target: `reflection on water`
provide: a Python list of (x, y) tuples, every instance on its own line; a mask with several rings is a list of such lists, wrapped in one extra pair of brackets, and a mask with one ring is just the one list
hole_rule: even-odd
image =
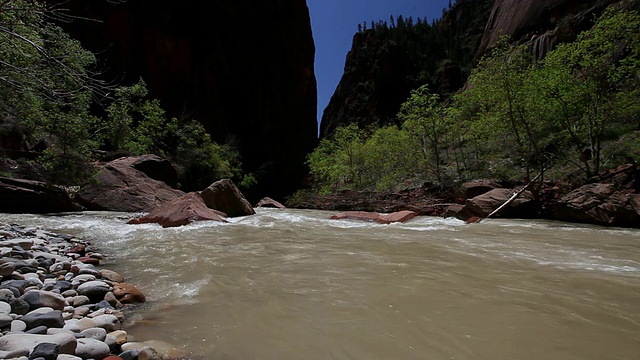
[(40, 224), (49, 229), (75, 233), (91, 241), (110, 257), (107, 266), (125, 275), (146, 293), (149, 302), (136, 312), (129, 330), (138, 340), (161, 339), (193, 351), (193, 359), (595, 359), (637, 359), (640, 352), (640, 231), (537, 221), (491, 220), (469, 225), (455, 220), (424, 217), (405, 224), (383, 225), (350, 221), (327, 220), (329, 212), (261, 209), (256, 216), (233, 219), (231, 224), (205, 222), (180, 228), (165, 229), (152, 225), (125, 226), (127, 215), (110, 213), (87, 213), (50, 217), (30, 215), (0, 215), (0, 221), (31, 225)]

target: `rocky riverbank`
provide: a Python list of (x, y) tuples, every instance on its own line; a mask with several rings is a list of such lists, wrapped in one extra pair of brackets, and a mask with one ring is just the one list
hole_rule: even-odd
[(408, 210), (420, 215), (456, 217), (462, 220), (473, 222), (487, 217), (517, 193), (517, 198), (492, 216), (505, 218), (546, 219), (617, 227), (640, 228), (640, 167), (635, 164), (624, 164), (592, 178), (574, 183), (566, 181), (546, 182), (523, 189), (526, 184), (509, 181), (493, 181), (487, 180), (466, 182), (455, 188), (442, 188), (428, 184), (418, 187), (391, 193), (346, 190), (327, 195), (317, 195), (312, 192), (295, 194), (287, 203), (288, 207), (338, 211), (362, 211), (388, 213)]
[(98, 360), (173, 359), (184, 358), (186, 354), (168, 344), (155, 341), (137, 342), (122, 328), (128, 308), (147, 299), (134, 285), (125, 282), (124, 276), (107, 269), (100, 269), (99, 265), (104, 257), (87, 242), (70, 235), (53, 233), (37, 228), (29, 228), (0, 223), (0, 359), (39, 360), (69, 360), (92, 359)]

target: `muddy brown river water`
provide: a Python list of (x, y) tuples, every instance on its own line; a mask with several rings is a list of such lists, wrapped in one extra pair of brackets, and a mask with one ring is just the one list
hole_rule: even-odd
[(542, 221), (516, 220), (492, 220), (467, 225), (457, 220), (423, 217), (404, 224), (384, 225), (327, 219), (331, 213), (318, 211), (259, 209), (257, 216), (232, 219), (232, 224), (204, 223), (166, 230), (154, 225), (125, 225), (127, 216), (115, 213), (81, 213), (62, 216), (0, 215), (0, 221), (41, 226), (50, 230), (74, 233), (92, 242), (108, 256), (107, 267), (119, 272), (147, 294), (148, 303), (136, 309), (127, 330), (139, 340), (159, 339), (190, 351), (192, 359), (266, 360), (311, 359), (345, 359), (570, 360), (640, 359), (640, 231)]

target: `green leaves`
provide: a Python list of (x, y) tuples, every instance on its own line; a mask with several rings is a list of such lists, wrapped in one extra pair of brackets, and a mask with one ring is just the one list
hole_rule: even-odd
[(558, 45), (542, 62), (534, 62), (527, 46), (512, 46), (507, 38), (502, 38), (473, 70), (466, 89), (445, 106), (426, 86), (413, 90), (397, 116), (403, 126), (361, 130), (354, 125), (340, 129), (332, 139), (324, 139), (308, 160), (313, 176), (323, 191), (351, 188), (360, 189), (394, 190), (412, 184), (434, 180), (441, 184), (475, 177), (530, 178), (533, 172), (551, 168), (556, 174), (574, 172), (577, 166), (586, 177), (600, 173), (603, 164), (617, 165), (614, 161), (640, 160), (636, 144), (640, 113), (640, 18), (636, 12), (609, 8), (592, 29), (581, 34), (575, 43)]

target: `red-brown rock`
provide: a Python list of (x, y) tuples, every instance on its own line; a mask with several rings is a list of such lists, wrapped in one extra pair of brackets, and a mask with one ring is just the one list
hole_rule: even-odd
[(281, 209), (285, 208), (285, 206), (279, 202), (270, 198), (271, 197), (265, 197), (258, 202), (255, 207), (279, 208)]
[(131, 165), (131, 166), (147, 175), (151, 178), (163, 182), (172, 187), (176, 186), (178, 182), (178, 176), (177, 171), (170, 161), (154, 154), (146, 154), (138, 157)]
[[(496, 209), (509, 200), (509, 199), (517, 190), (500, 188), (492, 190), (486, 193), (467, 200), (462, 208), (454, 215), (458, 218), (466, 221), (473, 217), (485, 218)], [(523, 193), (506, 207), (498, 214), (494, 215), (496, 217), (519, 218), (533, 218), (537, 216), (537, 211), (532, 193), (528, 191), (524, 191)]]
[(470, 199), (475, 197), (486, 193), (492, 190), (497, 188), (501, 188), (500, 184), (490, 181), (470, 181), (462, 184), (458, 192), (460, 197), (465, 200)]
[(100, 260), (96, 258), (88, 257), (82, 256), (84, 257), (80, 257), (77, 259), (76, 260), (81, 262), (85, 264), (98, 265), (100, 264)]
[(205, 204), (200, 196), (196, 193), (188, 193), (151, 211), (148, 215), (129, 221), (128, 224), (158, 223), (163, 227), (175, 227), (189, 224), (195, 221), (210, 220), (226, 222), (223, 218), (227, 214), (208, 208)]
[(118, 300), (123, 304), (127, 304), (145, 302), (146, 300), (145, 296), (138, 288), (131, 284), (127, 283), (118, 283), (113, 286), (113, 293)]
[(589, 27), (594, 18), (593, 14), (598, 14), (608, 5), (617, 0), (590, 0), (586, 1), (564, 0), (495, 0), (492, 11), (484, 32), (478, 55), (482, 54), (486, 48), (490, 48), (501, 36), (508, 35), (515, 41), (529, 41), (533, 39), (534, 50), (536, 58), (541, 58), (559, 42), (568, 42), (573, 41), (579, 32)]
[(555, 218), (560, 220), (614, 226), (640, 228), (640, 194), (634, 193), (627, 191), (618, 191), (614, 184), (596, 183), (582, 186), (559, 199), (553, 207)]
[(383, 224), (387, 224), (397, 222), (405, 222), (410, 220), (417, 216), (416, 212), (406, 210), (387, 214), (381, 214), (373, 212), (355, 211), (349, 211), (334, 215), (330, 218), (336, 220), (345, 219), (349, 219), (366, 221), (375, 222)]
[(137, 157), (127, 157), (112, 161), (102, 166), (97, 177), (97, 184), (86, 186), (75, 196), (78, 202), (90, 210), (123, 211), (127, 212), (140, 211), (148, 211), (160, 205), (173, 200), (183, 195), (182, 191), (173, 189), (163, 182), (151, 178), (133, 166), (141, 158)]
[(241, 216), (254, 215), (255, 211), (249, 202), (245, 198), (241, 192), (230, 179), (221, 179), (223, 180), (216, 181), (200, 193), (205, 205), (211, 209), (214, 209), (223, 212), (230, 217), (236, 217)]

